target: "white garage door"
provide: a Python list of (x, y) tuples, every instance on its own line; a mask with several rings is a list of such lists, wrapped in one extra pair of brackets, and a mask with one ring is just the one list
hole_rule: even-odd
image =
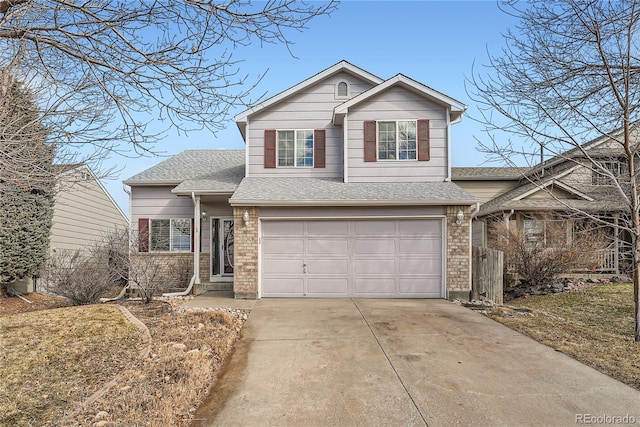
[(262, 297), (369, 297), (392, 298), (443, 298), (442, 255), (443, 251), (442, 232), (442, 221), (437, 219), (407, 219), (403, 220), (309, 220), (263, 221), (261, 243)]

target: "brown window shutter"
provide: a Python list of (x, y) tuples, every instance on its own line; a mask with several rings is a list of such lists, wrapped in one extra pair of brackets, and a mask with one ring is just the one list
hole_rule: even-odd
[(429, 120), (424, 119), (417, 121), (417, 136), (418, 161), (426, 161), (430, 160), (430, 125)]
[(318, 129), (314, 131), (314, 168), (325, 168), (326, 166), (325, 129)]
[(264, 168), (276, 168), (276, 130), (264, 130)]
[(149, 241), (150, 237), (149, 233), (150, 229), (150, 222), (148, 218), (138, 218), (138, 252), (149, 252)]
[(376, 121), (364, 121), (364, 162), (374, 162), (377, 160), (376, 145)]

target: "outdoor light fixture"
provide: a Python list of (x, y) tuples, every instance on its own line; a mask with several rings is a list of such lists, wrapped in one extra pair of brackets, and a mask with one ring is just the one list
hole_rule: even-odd
[(245, 228), (248, 225), (249, 221), (249, 213), (246, 209), (242, 217)]
[(206, 211), (202, 211), (201, 213), (201, 217), (202, 219), (206, 219), (208, 215)]
[(464, 219), (464, 214), (462, 210), (458, 210), (456, 217), (456, 225), (461, 225)]

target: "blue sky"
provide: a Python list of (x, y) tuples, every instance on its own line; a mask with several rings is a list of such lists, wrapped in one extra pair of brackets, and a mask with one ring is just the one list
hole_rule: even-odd
[[(290, 48), (295, 58), (284, 45), (254, 45), (234, 50), (234, 58), (242, 60), (239, 71), (254, 79), (266, 71), (266, 75), (256, 88), (255, 96), (265, 93), (272, 96), (329, 67), (340, 61), (345, 60), (384, 79), (401, 73), (468, 105), (467, 113), (461, 122), (452, 127), (452, 166), (478, 166), (485, 161), (484, 155), (476, 150), (476, 137), (482, 138), (481, 126), (470, 118), (476, 115), (476, 106), (467, 95), (465, 88), (465, 78), (471, 75), (475, 60), (476, 69), (487, 62), (487, 50), (496, 55), (504, 44), (502, 34), (516, 21), (499, 10), (495, 1), (368, 1), (347, 0), (340, 3), (337, 10), (330, 16), (324, 16), (310, 22), (306, 31), (287, 33), (293, 43)], [(235, 124), (231, 118), (224, 130), (213, 136), (210, 132), (192, 133), (185, 135), (170, 134), (154, 148), (167, 156), (189, 149), (217, 148), (244, 148), (244, 144)], [(104, 184), (125, 213), (129, 211), (127, 194), (123, 191), (121, 181), (163, 160), (163, 157), (126, 158), (115, 155), (102, 165), (123, 167), (116, 179), (105, 180)]]

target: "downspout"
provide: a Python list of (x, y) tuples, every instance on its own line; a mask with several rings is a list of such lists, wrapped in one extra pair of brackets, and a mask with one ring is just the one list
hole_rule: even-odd
[(447, 149), (447, 174), (444, 182), (450, 182), (452, 178), (451, 169), (451, 144), (450, 137), (451, 131), (450, 133), (451, 127), (451, 115), (450, 106), (447, 110), (446, 119), (446, 129), (447, 145), (446, 143)]
[(192, 192), (191, 195), (194, 206), (194, 273), (186, 289), (183, 291), (171, 293), (163, 293), (162, 297), (169, 297), (186, 296), (190, 294), (195, 283), (196, 284), (200, 284), (200, 280), (199, 276), (200, 270), (199, 262), (200, 258), (200, 196), (195, 197), (195, 192)]
[(348, 170), (348, 119), (347, 121), (348, 115), (348, 109), (343, 120), (343, 183), (349, 183)]

